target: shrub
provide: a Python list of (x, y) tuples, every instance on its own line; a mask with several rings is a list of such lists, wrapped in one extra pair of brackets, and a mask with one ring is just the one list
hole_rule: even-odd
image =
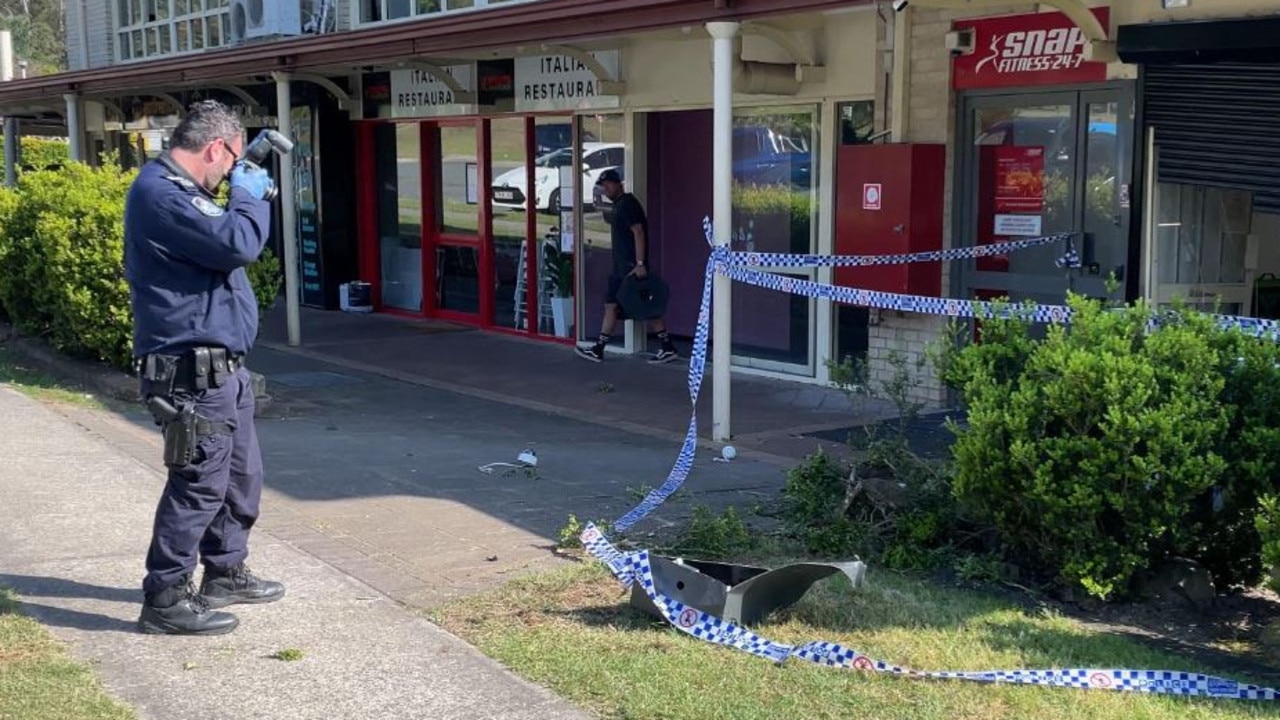
[[(30, 136), (22, 136), (20, 142), (20, 166), (27, 166), (37, 170), (53, 169), (64, 165), (69, 159), (69, 145), (65, 140), (45, 138)], [(4, 141), (0, 137), (0, 157), (3, 157)]]
[[(72, 162), (59, 169), (21, 173), (16, 188), (0, 188), (0, 306), (16, 328), (24, 334), (45, 337), (57, 351), (73, 356), (104, 361), (127, 372), (132, 358), (132, 317), (128, 286), (123, 275), (123, 212), (125, 197), (137, 172), (123, 172), (113, 157), (107, 155), (99, 169)], [(262, 315), (271, 309), (279, 293), (282, 278), (279, 260), (267, 249), (257, 262), (246, 268)]]
[(697, 556), (708, 559), (729, 559), (747, 553), (754, 545), (751, 533), (734, 508), (729, 506), (717, 517), (706, 506), (699, 505), (694, 508), (693, 516), (680, 532), (672, 548), (677, 553)]
[(249, 265), (245, 269), (249, 280), (254, 290), (259, 310), (260, 321), (259, 331), (266, 316), (273, 308), (277, 301), (283, 281), (281, 263), (270, 248), (266, 246), (257, 261)]
[(1073, 296), (1068, 301), (1074, 312), (1070, 327), (1050, 326), (1044, 340), (1031, 340), (1028, 324), (1020, 319), (983, 321), (983, 344), (965, 346), (944, 363), (943, 376), (961, 390), (968, 407), (968, 430), (957, 431), (955, 493), (966, 509), (995, 526), (1005, 549), (1022, 568), (1044, 569), (1057, 580), (1103, 599), (1124, 595), (1134, 574), (1174, 551), (1196, 547), (1195, 528), (1185, 525), (1186, 513), (1223, 477), (1227, 464), (1220, 452), (1232, 414), (1219, 404), (1226, 386), (1210, 319), (1194, 313), (1177, 313), (1155, 329), (1149, 329), (1150, 311), (1143, 305), (1105, 310), (1098, 302)]
[(133, 176), (110, 164), (97, 169), (73, 162), (60, 170), (22, 173), (16, 190), (5, 190), (0, 197), (0, 298), (14, 324), (25, 333), (46, 336), (55, 349), (71, 355), (105, 361), (127, 369), (131, 353), (131, 323), (128, 288), (123, 276), (123, 200)]

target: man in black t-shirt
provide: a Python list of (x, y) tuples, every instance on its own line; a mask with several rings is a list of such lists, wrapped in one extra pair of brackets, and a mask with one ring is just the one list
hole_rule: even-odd
[[(595, 363), (604, 360), (604, 350), (609, 341), (619, 315), (617, 295), (625, 278), (633, 275), (638, 280), (644, 280), (648, 275), (647, 267), (649, 244), (648, 224), (644, 209), (638, 199), (623, 190), (621, 177), (616, 170), (610, 169), (601, 173), (597, 183), (614, 205), (611, 232), (613, 263), (605, 298), (605, 310), (601, 333), (596, 343), (589, 348), (577, 347), (576, 354)], [(678, 353), (667, 332), (664, 319), (658, 318), (649, 321), (651, 329), (656, 332), (661, 342), (661, 350), (649, 361), (653, 363), (666, 363), (678, 358)]]

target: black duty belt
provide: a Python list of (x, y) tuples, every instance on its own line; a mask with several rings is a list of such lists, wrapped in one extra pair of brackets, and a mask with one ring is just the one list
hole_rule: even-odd
[(244, 355), (234, 354), (221, 347), (195, 347), (178, 355), (150, 354), (138, 359), (138, 373), (142, 379), (175, 390), (201, 391), (222, 386), (230, 376), (244, 366)]

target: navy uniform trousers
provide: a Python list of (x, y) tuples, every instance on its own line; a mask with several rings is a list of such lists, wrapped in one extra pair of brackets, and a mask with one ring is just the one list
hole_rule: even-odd
[[(248, 369), (241, 367), (219, 387), (193, 393), (189, 397), (199, 415), (232, 426), (232, 434), (217, 433), (201, 438), (188, 466), (169, 469), (167, 484), (156, 510), (152, 543), (147, 556), (144, 592), (152, 593), (190, 580), (197, 563), (197, 552), (208, 569), (227, 570), (241, 563), (248, 556), (248, 536), (257, 519), (264, 472), (254, 420), (254, 398)], [(167, 388), (154, 387), (145, 379), (141, 383), (142, 396), (166, 394)]]

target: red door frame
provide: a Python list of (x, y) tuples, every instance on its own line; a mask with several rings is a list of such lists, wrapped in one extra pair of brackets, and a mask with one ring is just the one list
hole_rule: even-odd
[[(574, 337), (563, 338), (539, 333), (538, 283), (541, 279), (541, 238), (535, 236), (538, 230), (535, 188), (536, 121), (539, 115), (523, 115), (525, 124), (526, 216), (526, 237), (528, 256), (526, 264), (526, 330), (496, 326), (493, 321), (495, 289), (492, 282), (495, 262), (492, 201), (489, 185), (492, 174), (491, 118), (483, 117), (413, 119), (407, 122), (418, 124), (420, 144), (421, 225), (423, 308), (420, 313), (384, 307), (381, 301), (381, 274), (376, 181), (375, 126), (387, 120), (354, 121), (358, 179), (357, 190), (358, 266), (361, 278), (370, 283), (374, 310), (388, 314), (448, 320), (506, 334), (532, 337), (564, 344), (574, 344)], [(477, 144), (478, 228), (475, 236), (440, 233), (439, 209), (435, 202), (440, 145), (437, 141), (439, 127), (475, 127)], [(479, 313), (465, 313), (441, 309), (436, 306), (436, 249), (443, 246), (476, 248), (478, 260)], [(575, 115), (563, 115), (571, 124), (576, 157), (579, 143), (578, 121)]]

